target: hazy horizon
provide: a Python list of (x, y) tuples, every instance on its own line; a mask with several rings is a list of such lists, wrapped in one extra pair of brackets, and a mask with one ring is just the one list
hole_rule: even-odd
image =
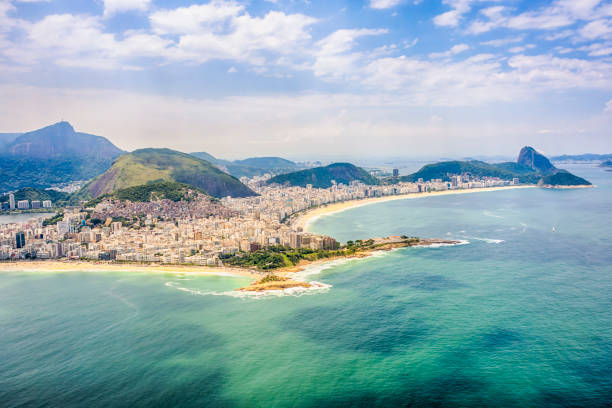
[(610, 129), (612, 125), (612, 2), (597, 0), (507, 1), (468, 0), (272, 1), (194, 1), (112, 0), (85, 3), (72, 0), (0, 0), (0, 90), (4, 97), (0, 105), (1, 132), (30, 131), (64, 119), (82, 132), (104, 136), (126, 151), (146, 147), (167, 147), (186, 152), (205, 151), (226, 159), (271, 155), (300, 159), (323, 157), (400, 157), (423, 158), (482, 156), (514, 157), (522, 146), (529, 145), (548, 155), (579, 153), (611, 153)]

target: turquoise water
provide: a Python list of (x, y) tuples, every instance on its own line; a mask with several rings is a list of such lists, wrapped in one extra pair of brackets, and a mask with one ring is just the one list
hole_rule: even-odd
[(572, 171), (598, 184), (596, 189), (561, 191), (530, 189), (395, 201), (363, 207), (319, 219), (312, 229), (344, 240), (397, 234), (464, 239), (470, 244), (443, 248), (410, 248), (336, 265), (310, 278), (333, 286), (328, 290), (313, 295), (238, 299), (226, 293), (246, 282), (243, 278), (182, 276), (175, 274), (86, 273), (3, 273), (0, 277), (0, 405), (9, 407), (32, 406), (179, 406), (234, 407), (392, 406), (603, 407), (612, 405), (612, 175), (593, 167), (577, 166)]

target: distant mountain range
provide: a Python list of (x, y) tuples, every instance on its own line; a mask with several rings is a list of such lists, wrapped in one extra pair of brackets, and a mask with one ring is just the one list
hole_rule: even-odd
[(607, 160), (601, 163), (600, 163), (599, 167), (606, 168), (612, 168), (612, 160)]
[[(450, 161), (428, 164), (415, 173), (400, 178), (401, 181), (417, 182), (420, 178), (426, 181), (435, 179), (450, 180), (450, 175), (464, 174), (468, 173), (478, 177), (496, 177), (506, 180), (518, 178), (521, 183), (538, 184), (558, 183), (552, 185), (591, 185), (591, 183), (564, 170), (558, 169), (544, 156), (531, 147), (525, 146), (519, 153), (517, 162), (507, 162), (492, 164), (480, 161)], [(557, 177), (546, 177), (559, 174)]]
[(285, 174), (278, 175), (268, 180), (267, 184), (275, 184), (305, 187), (310, 184), (315, 188), (328, 188), (332, 186), (332, 180), (339, 184), (341, 183), (347, 185), (352, 181), (359, 181), (369, 185), (375, 185), (380, 184), (380, 181), (365, 170), (350, 163), (336, 163), (323, 167), (318, 167)]
[(277, 174), (291, 172), (299, 169), (298, 165), (292, 161), (277, 157), (257, 157), (240, 160), (231, 161), (217, 158), (206, 152), (195, 152), (191, 155), (210, 162), (217, 166), (231, 175), (235, 177), (249, 177), (260, 176), (267, 173)]
[(612, 160), (612, 154), (596, 154), (586, 153), (588, 154), (572, 155), (568, 155), (554, 156), (550, 158), (553, 162), (576, 163), (595, 163), (604, 161), (608, 160)]
[(44, 188), (53, 184), (88, 179), (92, 178), (108, 169), (114, 160), (124, 152), (104, 137), (77, 132), (68, 122), (60, 122), (41, 129), (21, 134), (0, 134), (0, 172), (2, 176), (0, 180), (0, 191), (13, 190), (23, 187), (33, 187)]
[(168, 149), (154, 149), (150, 148), (137, 150), (119, 157), (107, 171), (87, 183), (76, 195), (78, 199), (85, 200), (116, 192), (123, 189), (162, 181), (189, 185), (201, 190), (214, 197), (223, 197), (227, 196), (238, 197), (255, 196), (254, 192), (234, 177), (225, 173), (207, 161), (200, 159), (188, 154)]

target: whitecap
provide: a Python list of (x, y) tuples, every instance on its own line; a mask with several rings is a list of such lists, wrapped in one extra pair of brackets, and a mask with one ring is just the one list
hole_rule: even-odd
[(325, 284), (320, 282), (312, 281), (310, 287), (296, 287), (283, 289), (263, 291), (259, 292), (253, 291), (240, 291), (236, 290), (228, 291), (212, 291), (192, 289), (183, 287), (176, 285), (172, 282), (167, 282), (165, 285), (181, 291), (200, 296), (227, 296), (236, 298), (247, 299), (247, 298), (258, 299), (273, 297), (292, 296), (296, 297), (327, 292), (333, 285)]
[(411, 247), (414, 248), (432, 248), (449, 247), (453, 246), (466, 245), (470, 243), (470, 241), (466, 240), (459, 240), (455, 243), (440, 243), (424, 245), (416, 245)]
[(292, 279), (298, 281), (306, 281), (308, 276), (316, 275), (321, 273), (323, 271), (339, 265), (345, 264), (346, 263), (353, 259), (360, 259), (358, 258), (344, 258), (342, 259), (338, 259), (318, 264), (313, 264), (306, 266), (302, 271), (296, 272), (292, 274)]
[(505, 242), (505, 240), (488, 238), (470, 237), (470, 239), (473, 239), (493, 244), (497, 244)]

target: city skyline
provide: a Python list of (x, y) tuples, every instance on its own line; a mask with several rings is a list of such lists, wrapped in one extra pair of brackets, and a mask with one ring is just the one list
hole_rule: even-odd
[(399, 157), (457, 157), (477, 155), (512, 155), (518, 146), (533, 145), (549, 155), (568, 153), (610, 153), (609, 130), (612, 120), (612, 77), (611, 73), (612, 5), (607, 1), (476, 1), (472, 0), (328, 2), (278, 1), (198, 1), (108, 0), (97, 2), (0, 0), (0, 88), (5, 96), (0, 113), (4, 132), (24, 132), (66, 119), (80, 131), (102, 135), (126, 151), (146, 147), (167, 147), (183, 151), (206, 151), (223, 158), (276, 155), (294, 158), (390, 156)]

